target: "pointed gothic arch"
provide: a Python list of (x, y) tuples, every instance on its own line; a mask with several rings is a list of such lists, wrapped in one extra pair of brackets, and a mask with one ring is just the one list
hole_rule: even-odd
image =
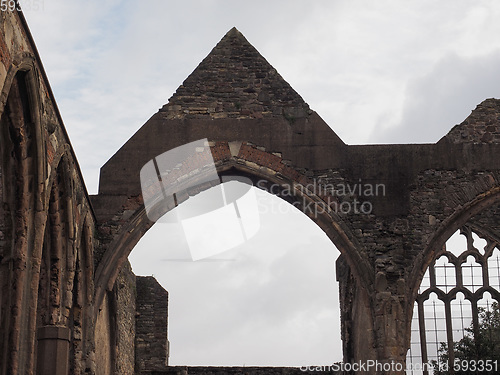
[[(474, 217), (500, 204), (500, 186), (496, 186), (493, 181), (492, 186), (483, 191), (479, 191), (477, 196), (457, 208), (456, 211), (444, 220), (439, 227), (428, 240), (428, 244), (413, 267), (410, 274), (412, 296), (416, 296), (423, 276), (430, 264), (443, 253), (443, 247), (446, 241), (458, 230), (467, 224), (474, 226), (470, 221)], [(482, 230), (485, 235), (490, 228), (483, 227)]]
[[(491, 237), (469, 221), (456, 233), (460, 233), (459, 237), (465, 236), (461, 248), (454, 248), (458, 243), (447, 242), (428, 268), (424, 276), (428, 281), (420, 286), (413, 311), (412, 330), (412, 340), (408, 357), (409, 363), (418, 364), (436, 362), (439, 366), (452, 368), (455, 363), (455, 343), (463, 339), (467, 335), (474, 343), (479, 341), (480, 312), (484, 304), (488, 306), (493, 301), (500, 302), (500, 273), (498, 269), (500, 264), (500, 243), (497, 238)], [(436, 300), (440, 303), (439, 313), (440, 317), (436, 317)], [(441, 363), (443, 353), (446, 357), (449, 363)], [(431, 373), (429, 368), (423, 368), (423, 375)], [(434, 312), (424, 306), (429, 303), (433, 306)], [(494, 279), (489, 276), (490, 272), (495, 274)], [(437, 296), (434, 300), (430, 300), (431, 295)], [(484, 245), (479, 245), (480, 240), (485, 241)], [(444, 343), (446, 351), (442, 351)], [(438, 264), (438, 260), (444, 260)], [(446, 269), (453, 271), (448, 273)]]
[[(360, 287), (370, 290), (373, 284), (372, 276), (366, 261), (354, 250), (356, 246), (351, 242), (354, 238), (349, 232), (348, 228), (334, 210), (329, 207), (324, 199), (313, 191), (309, 191), (307, 187), (307, 179), (303, 179), (292, 168), (288, 171), (290, 175), (281, 175), (280, 177), (266, 165), (259, 165), (254, 162), (251, 166), (245, 165), (241, 157), (237, 162), (235, 158), (232, 160), (225, 160), (218, 163), (217, 172), (222, 175), (227, 174), (246, 177), (255, 182), (254, 186), (264, 188), (257, 181), (263, 181), (267, 184), (289, 190), (291, 186), (296, 188), (296, 196), (281, 195), (278, 190), (276, 195), (299, 208), (304, 204), (318, 205), (319, 209), (314, 212), (310, 212), (309, 218), (319, 226), (340, 250), (356, 278), (360, 283)], [(121, 224), (120, 231), (113, 236), (113, 240), (103, 253), (96, 272), (96, 308), (102, 302), (106, 288), (110, 290), (124, 262), (139, 240), (154, 223), (148, 217), (143, 201), (142, 195), (131, 197), (124, 212), (125, 217)], [(179, 203), (200, 191), (210, 188), (210, 184), (194, 187), (191, 192), (187, 190), (177, 195), (182, 199)], [(182, 180), (188, 185), (197, 185), (191, 182), (199, 177), (191, 170), (187, 170), (185, 175), (190, 177)], [(176, 207), (171, 205), (168, 210)], [(259, 153), (270, 155), (263, 151)], [(294, 205), (294, 200), (299, 203)], [(307, 210), (303, 211), (307, 214)]]

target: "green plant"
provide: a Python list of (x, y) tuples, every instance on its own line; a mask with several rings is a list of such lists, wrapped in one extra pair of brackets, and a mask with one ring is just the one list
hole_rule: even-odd
[[(435, 369), (434, 374), (439, 375), (447, 375), (452, 373), (449, 369), (454, 368), (454, 374), (459, 375), (481, 374), (486, 375), (498, 374), (500, 369), (500, 310), (498, 302), (494, 302), (490, 311), (483, 308), (478, 308), (479, 318), (479, 325), (476, 333), (474, 333), (474, 329), (472, 324), (466, 329), (466, 333), (462, 339), (453, 343), (453, 347), (454, 359), (453, 363), (449, 363), (448, 344), (441, 342), (438, 354), (438, 361), (431, 361)], [(485, 366), (490, 363), (492, 366)]]

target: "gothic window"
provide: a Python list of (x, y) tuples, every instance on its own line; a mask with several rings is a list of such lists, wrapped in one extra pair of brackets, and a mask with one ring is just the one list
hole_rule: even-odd
[(411, 342), (407, 357), (408, 374), (432, 374), (432, 369), (421, 365), (435, 361), (440, 363), (439, 350), (448, 352), (448, 361), (453, 362), (454, 356), (453, 343), (461, 340), (466, 335), (474, 337), (473, 333), (478, 330), (479, 320), (478, 316), (481, 310), (489, 311), (494, 301), (500, 302), (500, 244), (474, 232), (470, 227), (465, 227), (458, 231), (447, 241), (443, 254), (431, 264), (423, 277), (415, 304), (411, 329)]

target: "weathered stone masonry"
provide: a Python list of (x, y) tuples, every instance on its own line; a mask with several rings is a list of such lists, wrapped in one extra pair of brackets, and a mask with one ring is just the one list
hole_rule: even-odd
[[(167, 314), (167, 294), (152, 278), (135, 278), (127, 262), (128, 254), (153, 224), (146, 216), (139, 178), (141, 167), (161, 153), (198, 139), (208, 139), (218, 173), (244, 176), (268, 186), (294, 187), (295, 196), (281, 196), (303, 208), (321, 208), (307, 213), (342, 253), (337, 263), (341, 302), (342, 336), (345, 361), (379, 360), (403, 362), (409, 345), (411, 316), (420, 281), (429, 264), (442, 253), (444, 241), (465, 224), (499, 239), (500, 169), (500, 100), (489, 99), (480, 104), (465, 121), (435, 144), (350, 146), (345, 144), (236, 29), (232, 29), (184, 82), (166, 105), (146, 122), (101, 169), (99, 194), (89, 197), (67, 135), (29, 30), (21, 12), (0, 12), (0, 199), (0, 374), (152, 374), (156, 373), (209, 374), (292, 374), (301, 370), (281, 368), (232, 368), (168, 367)], [(201, 182), (201, 173), (187, 162), (178, 168), (178, 204), (213, 185)], [(336, 196), (314, 188), (320, 186), (358, 183), (385, 186), (384, 194)], [(338, 210), (339, 204), (353, 204), (355, 200), (369, 200), (372, 210), (366, 213)]]
[(136, 371), (141, 372), (144, 370), (163, 370), (168, 364), (168, 343), (165, 339), (167, 336), (167, 328), (168, 294), (154, 278), (154, 277), (137, 277), (137, 302), (135, 348), (136, 346)]

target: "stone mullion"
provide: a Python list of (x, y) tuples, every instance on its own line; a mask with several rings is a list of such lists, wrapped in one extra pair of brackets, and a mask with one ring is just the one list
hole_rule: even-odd
[(433, 262), (429, 267), (430, 286), (430, 288), (436, 288), (436, 279), (435, 270), (434, 266), (435, 262), (434, 260)]
[(95, 374), (95, 364), (93, 361), (93, 354), (95, 350), (93, 311), (94, 298), (93, 267), (93, 250), (94, 246), (92, 238), (92, 232), (89, 226), (85, 224), (82, 236), (84, 239), (82, 248), (80, 250), (82, 275), (83, 275), (80, 285), (82, 290), (82, 295), (77, 297), (81, 300), (82, 312), (81, 310), (82, 320), (82, 354), (86, 368), (90, 371), (89, 375)]
[(481, 257), (482, 278), (483, 286), (489, 286), (489, 278), (488, 261), (488, 257), (486, 252), (485, 250), (485, 255)]
[(479, 342), (478, 338), (479, 336), (479, 313), (477, 304), (477, 300), (475, 298), (471, 301), (472, 311), (472, 315), (473, 319), (472, 320), (473, 330), (474, 340), (476, 348), (477, 353), (478, 352), (478, 348)]
[[(67, 269), (72, 267), (71, 262), (72, 256), (67, 253), (68, 247), (65, 221), (68, 219), (64, 215), (65, 211), (63, 202), (61, 198), (62, 193), (60, 184), (56, 180), (52, 187), (49, 204), (48, 229), (45, 234), (49, 237), (47, 253), (49, 266), (48, 273), (48, 315), (42, 326), (38, 330), (37, 375), (68, 375), (69, 349), (71, 337), (70, 329), (66, 326), (67, 322), (65, 311), (65, 302), (68, 297)], [(56, 179), (61, 178), (60, 173), (57, 173)]]
[(447, 338), (448, 356), (448, 360), (450, 375), (455, 373), (453, 366), (454, 362), (454, 350), (453, 333), (452, 329), (451, 308), (449, 299), (444, 300), (445, 310), (445, 314), (446, 328)]
[(474, 249), (473, 241), (474, 243), (474, 241), (470, 227), (466, 226), (461, 229), (462, 234), (463, 233), (465, 233), (467, 241), (467, 251), (473, 251)]
[[(427, 343), (426, 336), (425, 324), (424, 305), (424, 301), (418, 299), (418, 314), (419, 326), (420, 342), (421, 350), (422, 364), (428, 363)], [(428, 371), (427, 368), (423, 368), (423, 375), (428, 375)]]
[(65, 204), (66, 212), (63, 212), (67, 218), (66, 223), (67, 225), (65, 233), (66, 257), (66, 268), (67, 272), (64, 276), (65, 282), (65, 287), (63, 293), (64, 300), (63, 307), (63, 315), (64, 325), (68, 325), (68, 320), (73, 306), (74, 300), (73, 294), (78, 292), (74, 288), (75, 275), (79, 248), (75, 242), (74, 233), (75, 228), (73, 223), (74, 217), (73, 202), (71, 198), (71, 190), (65, 192), (64, 196), (66, 197)]
[(83, 246), (82, 247), (82, 240), (76, 255), (76, 265), (74, 275), (76, 283), (73, 283), (73, 289), (72, 293), (73, 301), (72, 306), (69, 312), (70, 316), (69, 317), (68, 325), (72, 332), (70, 354), (72, 353), (70, 368), (75, 374), (82, 374), (83, 358), (84, 323), (82, 320), (82, 293), (84, 292), (82, 289), (83, 285), (82, 278), (83, 273), (81, 267), (81, 253)]
[[(81, 343), (82, 337), (81, 306), (81, 299), (79, 296), (81, 292), (81, 256), (82, 240), (79, 247), (74, 240), (73, 223), (68, 223), (68, 246), (66, 258), (67, 266), (67, 271), (65, 275), (65, 287), (63, 292), (64, 302), (63, 313), (64, 325), (68, 327), (71, 333), (69, 353), (70, 369), (71, 373), (77, 374), (82, 373), (81, 365), (82, 359)], [(72, 201), (68, 198), (66, 202), (68, 221), (72, 220), (72, 214), (73, 210), (69, 208)]]
[(73, 241), (68, 241), (67, 243), (68, 245), (66, 257), (66, 272), (63, 278), (65, 280), (64, 285), (61, 292), (63, 300), (61, 304), (62, 314), (62, 324), (67, 326), (70, 312), (73, 306), (73, 294), (78, 292), (74, 290), (74, 284), (76, 268), (76, 263), (78, 254)]
[(49, 276), (50, 280), (49, 301), (49, 319), (47, 323), (50, 325), (54, 325), (60, 323), (61, 315), (61, 297), (62, 275), (62, 271), (65, 267), (62, 267), (63, 247), (62, 243), (63, 239), (62, 234), (62, 227), (59, 196), (59, 187), (57, 183), (55, 183), (52, 189), (53, 202), (51, 202), (49, 214), (51, 219), (51, 230), (50, 234), (51, 238), (50, 259), (50, 265)]
[(31, 269), (32, 275), (30, 288), (31, 290), (30, 303), (30, 311), (28, 325), (29, 326), (28, 341), (30, 344), (30, 351), (27, 366), (30, 371), (34, 371), (36, 355), (35, 356), (36, 340), (36, 334), (38, 310), (38, 290), (40, 283), (41, 265), (42, 259), (45, 228), (47, 217), (46, 213), (42, 211), (43, 212), (36, 212), (35, 217), (35, 237)]

